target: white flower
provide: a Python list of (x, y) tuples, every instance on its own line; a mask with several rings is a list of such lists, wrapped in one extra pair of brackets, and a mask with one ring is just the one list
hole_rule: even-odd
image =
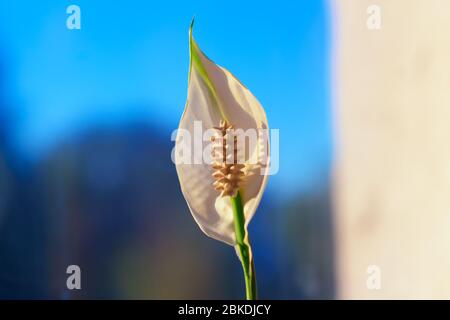
[[(236, 239), (232, 200), (238, 196), (243, 208), (245, 235), (247, 226), (258, 206), (267, 182), (268, 166), (253, 161), (261, 152), (261, 146), (267, 156), (269, 151), (268, 140), (258, 135), (256, 145), (252, 146), (246, 145), (243, 150), (238, 150), (239, 145), (235, 145), (226, 130), (231, 128), (244, 130), (253, 129), (268, 129), (268, 124), (264, 110), (249, 90), (245, 87), (227, 70), (215, 64), (204, 55), (192, 37), (192, 24), (189, 32), (190, 48), (190, 65), (187, 102), (178, 128), (189, 131), (194, 138), (194, 121), (201, 121), (203, 128), (208, 129), (216, 128), (216, 135), (206, 143), (211, 144), (215, 154), (213, 163), (203, 162), (184, 163), (179, 158), (182, 144), (187, 142), (178, 135), (175, 147), (175, 157), (176, 167), (183, 195), (196, 222), (206, 235), (231, 245), (236, 246)], [(222, 150), (222, 141), (230, 144), (236, 159), (236, 152), (243, 157), (243, 163), (224, 163), (218, 160), (226, 158)]]

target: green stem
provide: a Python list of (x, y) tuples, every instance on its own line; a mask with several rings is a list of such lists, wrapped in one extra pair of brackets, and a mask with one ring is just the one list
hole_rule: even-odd
[(250, 254), (251, 250), (250, 246), (249, 241), (245, 242), (246, 234), (245, 223), (245, 219), (241, 196), (239, 191), (236, 196), (231, 199), (232, 206), (233, 210), (235, 231), (236, 239), (236, 248), (240, 258), (243, 267), (246, 290), (246, 300), (256, 300), (257, 296), (256, 279), (255, 269), (253, 259)]

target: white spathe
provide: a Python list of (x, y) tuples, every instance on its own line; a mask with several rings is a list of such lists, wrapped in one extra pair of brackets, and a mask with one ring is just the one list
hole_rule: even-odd
[[(194, 121), (201, 121), (204, 130), (219, 126), (220, 120), (226, 120), (237, 129), (268, 129), (267, 119), (264, 110), (252, 93), (235, 78), (230, 72), (214, 63), (203, 54), (193, 39), (192, 26), (189, 34), (190, 40), (190, 67), (187, 103), (178, 128), (188, 130), (194, 139)], [(194, 164), (185, 164), (180, 161), (179, 149), (184, 141), (177, 135), (175, 153), (176, 170), (180, 181), (181, 189), (190, 210), (195, 220), (203, 232), (210, 237), (234, 246), (236, 244), (232, 210), (230, 197), (219, 197), (220, 193), (213, 188), (212, 166), (208, 163)], [(268, 166), (263, 167), (247, 164), (246, 169), (247, 173), (243, 182), (240, 186), (240, 190), (244, 211), (246, 227), (257, 209), (267, 182)], [(268, 151), (268, 141), (263, 142)], [(254, 172), (250, 174), (252, 168)]]

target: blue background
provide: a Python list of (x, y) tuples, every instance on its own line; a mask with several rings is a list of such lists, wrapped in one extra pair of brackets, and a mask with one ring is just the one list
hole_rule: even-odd
[[(332, 157), (329, 74), (330, 26), (326, 1), (124, 1), (18, 1), (0, 2), (0, 193), (2, 198), (0, 211), (0, 295), (6, 297), (107, 298), (207, 298), (240, 298), (242, 294), (240, 267), (232, 249), (203, 237), (191, 218), (182, 198), (170, 158), (172, 130), (176, 129), (185, 104), (189, 61), (188, 30), (192, 16), (196, 19), (194, 35), (202, 50), (218, 64), (228, 69), (250, 89), (266, 110), (270, 127), (280, 129), (280, 171), (270, 178), (267, 192), (250, 230), (255, 239), (255, 255), (262, 296), (268, 298), (328, 297), (333, 295), (332, 257), (329, 230), (329, 176)], [(80, 264), (88, 281), (81, 292), (65, 291), (65, 265)], [(81, 30), (68, 30), (66, 9), (71, 3), (81, 7)], [(188, 264), (196, 272), (175, 276), (178, 264)], [(209, 256), (215, 257), (217, 263), (211, 263)], [(215, 277), (217, 283), (204, 280)]]

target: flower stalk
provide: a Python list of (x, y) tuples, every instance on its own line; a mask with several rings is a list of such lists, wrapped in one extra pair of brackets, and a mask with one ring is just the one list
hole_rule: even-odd
[(245, 224), (245, 220), (241, 196), (239, 190), (237, 195), (231, 198), (232, 205), (235, 231), (236, 239), (236, 250), (238, 254), (242, 264), (244, 275), (246, 291), (246, 300), (256, 300), (257, 298), (256, 276), (253, 258), (251, 255), (251, 247), (248, 240), (248, 236), (246, 234)]

